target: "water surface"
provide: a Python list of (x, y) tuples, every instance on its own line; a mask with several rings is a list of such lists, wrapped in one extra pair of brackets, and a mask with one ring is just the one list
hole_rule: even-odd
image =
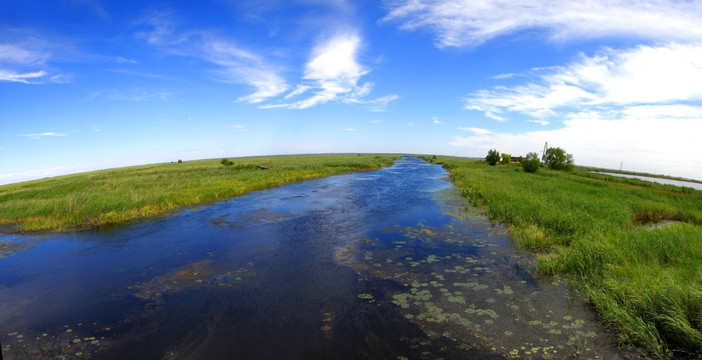
[(566, 282), (557, 278), (535, 279), (529, 271), (533, 258), (512, 248), (507, 231), (464, 202), (440, 166), (406, 157), (391, 167), (372, 172), (347, 174), (256, 192), (232, 200), (178, 211), (162, 218), (134, 223), (111, 231), (32, 236), (0, 235), (0, 340), (5, 359), (265, 359), (276, 358), (375, 359), (459, 359), (621, 357), (612, 344), (612, 338), (597, 326), (593, 315), (569, 289)]
[(637, 179), (667, 185), (672, 185), (682, 187), (687, 187), (692, 188), (698, 190), (702, 190), (702, 184), (693, 182), (661, 178), (644, 176), (640, 175), (635, 175), (616, 173), (592, 171), (594, 173), (620, 177)]

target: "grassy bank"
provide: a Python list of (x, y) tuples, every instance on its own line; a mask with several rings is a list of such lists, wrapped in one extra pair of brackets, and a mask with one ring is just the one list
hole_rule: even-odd
[[(232, 158), (230, 166), (223, 166), (219, 159), (139, 166), (99, 171), (0, 186), (0, 224), (16, 224), (19, 230), (67, 230), (128, 222), (133, 219), (165, 212), (182, 206), (189, 205), (237, 196), (253, 191), (304, 180), (355, 171), (376, 169), (391, 164), (397, 155), (318, 155)], [(258, 164), (269, 168), (265, 170), (259, 169)]]
[(569, 172), (540, 171), (534, 174), (525, 173), (518, 165), (489, 166), (480, 161), (451, 158), (438, 158), (450, 172), (452, 180), (473, 203), (486, 209), (490, 217), (509, 225), (513, 237), (518, 245), (538, 252), (538, 270), (545, 274), (569, 274), (598, 312), (603, 322), (617, 333), (620, 345), (639, 347), (656, 356), (676, 355), (702, 357), (702, 191), (697, 191), (590, 173), (580, 170)]

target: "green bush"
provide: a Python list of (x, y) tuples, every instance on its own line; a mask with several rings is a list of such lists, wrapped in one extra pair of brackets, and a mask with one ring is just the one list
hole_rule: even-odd
[(501, 159), (501, 164), (511, 164), (511, 155), (504, 153), (503, 152)]
[(554, 148), (549, 148), (545, 151), (544, 158), (545, 163), (549, 169), (558, 170), (572, 170), (574, 166), (573, 157), (571, 154), (567, 154), (563, 149), (556, 147)]
[(221, 160), (220, 163), (225, 166), (229, 166), (233, 165), (233, 162), (225, 158)]
[(489, 150), (488, 154), (485, 159), (488, 163), (489, 165), (493, 166), (497, 164), (497, 163), (500, 159), (500, 155), (498, 151), (496, 150), (490, 149), (492, 150)]
[(520, 164), (524, 170), (525, 172), (532, 173), (536, 172), (539, 168), (541, 164), (537, 153), (533, 152), (530, 152), (521, 160)]

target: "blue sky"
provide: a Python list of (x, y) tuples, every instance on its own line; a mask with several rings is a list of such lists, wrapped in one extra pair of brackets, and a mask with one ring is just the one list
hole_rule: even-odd
[(302, 0), (126, 1), (72, 0), (0, 1), (0, 184), (103, 168), (170, 161), (272, 154), (347, 152), (398, 152), (483, 157), (491, 147), (514, 156), (542, 150), (545, 142), (573, 154), (576, 164), (657, 173), (701, 179), (700, 142), (702, 131), (702, 2), (626, 0), (559, 1), (532, 0), (512, 1), (405, 0), (389, 1)]

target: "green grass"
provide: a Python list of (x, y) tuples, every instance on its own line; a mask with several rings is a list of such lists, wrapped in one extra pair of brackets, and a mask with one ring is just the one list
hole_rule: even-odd
[(525, 173), (518, 165), (489, 166), (481, 161), (443, 157), (438, 158), (451, 173), (452, 180), (467, 198), (487, 211), (489, 217), (508, 225), (514, 240), (518, 245), (537, 252), (539, 271), (544, 274), (569, 274), (577, 287), (581, 289), (600, 316), (604, 324), (617, 332), (620, 345), (642, 349), (649, 354), (657, 356), (681, 355), (695, 357), (702, 357), (702, 191), (590, 173), (580, 169), (570, 172), (556, 172), (542, 169), (534, 174)]
[[(354, 171), (377, 169), (391, 164), (398, 156), (378, 155), (354, 155), (315, 155), (231, 158), (232, 166), (223, 166), (218, 159), (149, 165), (106, 170), (45, 179), (15, 184), (0, 186), (0, 224), (16, 224), (19, 230), (28, 231), (41, 230), (64, 231), (110, 224), (120, 224), (135, 219), (165, 212), (179, 207), (238, 196), (253, 191), (305, 180)], [(267, 166), (268, 170), (259, 170), (258, 165)]]

